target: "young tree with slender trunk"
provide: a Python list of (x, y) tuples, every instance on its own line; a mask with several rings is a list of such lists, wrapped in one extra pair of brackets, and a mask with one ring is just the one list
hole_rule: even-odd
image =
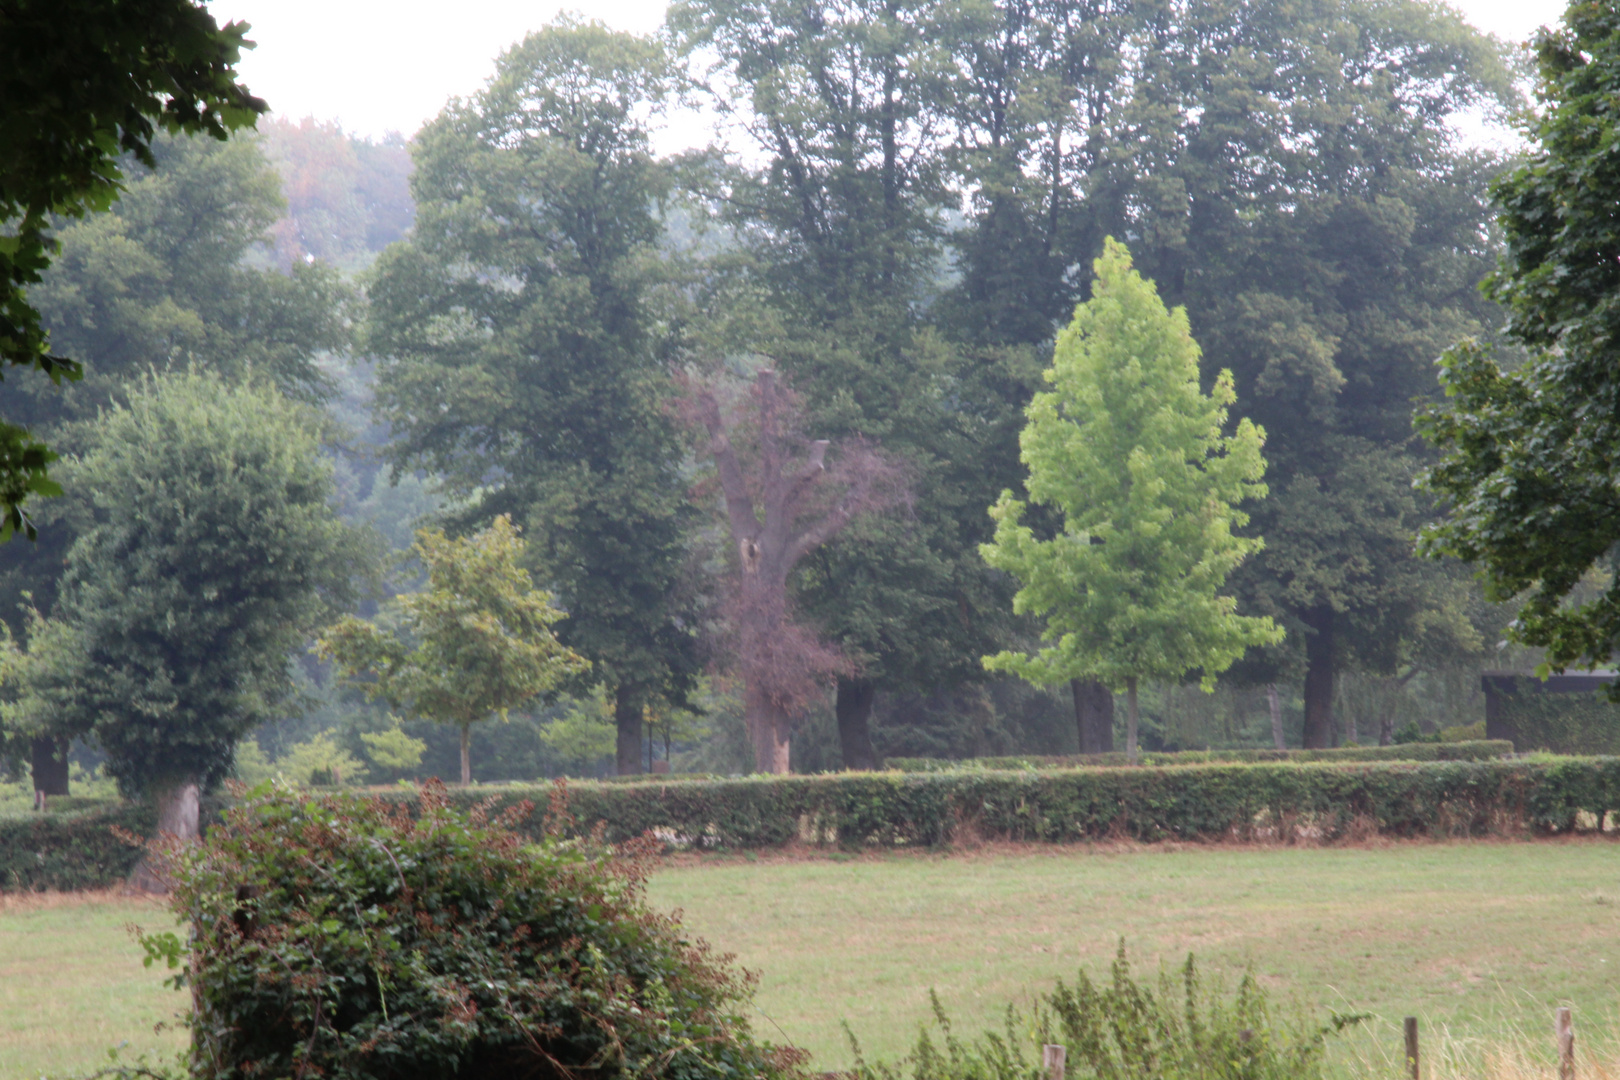
[(735, 662), (743, 677), (745, 719), (759, 771), (782, 774), (789, 772), (789, 739), (794, 716), (834, 676), (853, 675), (853, 666), (840, 650), (819, 640), (815, 632), (795, 619), (789, 597), (789, 576), (803, 557), (825, 543), (857, 517), (891, 505), (904, 497), (898, 471), (870, 446), (855, 440), (840, 447), (830, 467), (828, 440), (806, 441), (797, 434), (795, 402), (774, 371), (762, 370), (755, 378), (747, 423), (756, 444), (757, 460), (747, 467), (732, 438), (740, 425), (725, 418), (713, 389), (698, 389), (688, 401), (689, 411), (708, 435), (707, 452), (714, 462), (726, 508), (735, 561), (724, 600)]
[(1207, 396), (1199, 388), (1199, 354), (1183, 309), (1167, 310), (1151, 284), (1132, 269), (1127, 249), (1110, 239), (1097, 263), (1094, 292), (1059, 339), (1047, 378), (1053, 389), (1035, 396), (1021, 440), (1029, 501), (1061, 514), (1062, 532), (1044, 539), (1022, 520), (1028, 505), (1005, 491), (991, 513), (996, 522), (995, 541), (981, 548), (986, 561), (1020, 580), (1016, 610), (1045, 618), (1044, 646), (1034, 656), (1009, 651), (985, 658), (985, 665), (1041, 684), (1090, 678), (1127, 691), (1127, 755), (1136, 760), (1139, 686), (1142, 679), (1177, 679), (1199, 669), (1207, 686), (1250, 646), (1279, 642), (1283, 632), (1268, 618), (1238, 616), (1234, 598), (1219, 595), (1228, 574), (1263, 542), (1231, 533), (1248, 520), (1237, 504), (1264, 496), (1263, 432), (1245, 418), (1231, 435), (1223, 435), (1234, 394), (1229, 374), (1223, 373)]
[(400, 632), (348, 616), (329, 628), (315, 644), (318, 656), (334, 662), (349, 680), (368, 694), (412, 715), (456, 726), (460, 734), (460, 781), (471, 784), (470, 733), (472, 725), (524, 706), (568, 677), (588, 670), (589, 662), (559, 643), (551, 627), (563, 617), (522, 567), (523, 542), (508, 517), (500, 516), (485, 530), (469, 538), (449, 539), (440, 531), (421, 530), (412, 551), (427, 569), (428, 583), (421, 592), (402, 595), (395, 601)]

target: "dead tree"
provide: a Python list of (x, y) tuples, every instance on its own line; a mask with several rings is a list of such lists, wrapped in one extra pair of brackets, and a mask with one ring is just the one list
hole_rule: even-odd
[[(697, 389), (687, 398), (688, 409), (708, 435), (707, 445), (724, 498), (735, 561), (724, 596), (724, 613), (733, 638), (730, 651), (744, 684), (745, 719), (759, 772), (786, 773), (789, 769), (789, 738), (793, 719), (833, 676), (854, 672), (846, 655), (795, 620), (788, 592), (788, 576), (801, 558), (827, 541), (858, 516), (890, 506), (905, 496), (899, 473), (874, 447), (855, 439), (837, 448), (830, 465), (828, 440), (807, 441), (797, 436), (795, 402), (774, 371), (764, 370), (755, 379), (745, 423), (726, 419), (712, 388)], [(746, 430), (753, 460), (745, 464), (732, 436)]]

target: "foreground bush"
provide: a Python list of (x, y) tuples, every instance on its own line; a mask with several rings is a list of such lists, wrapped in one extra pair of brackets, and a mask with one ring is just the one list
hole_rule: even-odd
[(1106, 984), (1095, 985), (1082, 969), (1072, 987), (1060, 981), (1052, 993), (1040, 996), (1033, 1014), (1026, 1017), (1009, 1008), (1004, 1031), (966, 1042), (956, 1036), (936, 996), (932, 1002), (943, 1046), (923, 1030), (912, 1053), (900, 1063), (867, 1063), (856, 1046), (856, 1080), (1042, 1080), (1042, 1044), (1061, 1044), (1066, 1050), (1065, 1073), (1070, 1080), (1319, 1080), (1326, 1037), (1365, 1017), (1333, 1017), (1331, 1026), (1313, 1028), (1300, 1017), (1279, 1023), (1262, 988), (1246, 973), (1232, 997), (1201, 979), (1191, 954), (1175, 978), (1161, 969), (1157, 987), (1132, 977), (1122, 943)]
[[(191, 1074), (195, 1078), (323, 1077), (329, 1080), (403, 1080), (409, 1078), (648, 1076), (683, 1078), (773, 1077), (791, 1069), (795, 1054), (754, 1043), (740, 1010), (749, 993), (745, 981), (669, 919), (652, 913), (642, 900), (643, 864), (637, 857), (547, 835), (536, 844), (512, 829), (528, 803), (495, 822), (447, 808), (441, 788), (424, 789), (416, 808), (341, 795), (310, 797), (266, 786), (249, 795), (194, 849), (168, 849), (174, 907), (191, 925), (188, 963), (179, 980), (193, 991)], [(145, 939), (154, 953), (179, 946), (171, 935)]]

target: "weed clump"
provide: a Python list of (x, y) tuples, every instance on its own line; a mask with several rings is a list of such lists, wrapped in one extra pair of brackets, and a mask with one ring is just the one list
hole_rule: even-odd
[(538, 843), (513, 830), (527, 803), (493, 820), (448, 809), (442, 786), (424, 787), (416, 809), (335, 793), (313, 798), (268, 785), (253, 790), (195, 849), (167, 851), (174, 908), (190, 922), (189, 946), (163, 933), (143, 938), (150, 955), (186, 961), (174, 983), (192, 989), (190, 1075), (197, 1078), (322, 1077), (332, 1080), (403, 1080), (407, 1078), (659, 1076), (682, 1080), (779, 1077), (796, 1069), (800, 1053), (755, 1042), (740, 1011), (751, 991), (748, 979), (644, 904), (646, 851), (561, 839), (562, 820)]
[(1004, 1029), (967, 1042), (957, 1036), (936, 995), (930, 994), (941, 1044), (925, 1028), (911, 1053), (899, 1063), (866, 1062), (851, 1034), (858, 1080), (1043, 1080), (1042, 1045), (1055, 1043), (1066, 1047), (1065, 1074), (1070, 1080), (1320, 1080), (1325, 1038), (1367, 1017), (1333, 1015), (1328, 1026), (1313, 1027), (1297, 1017), (1286, 1024), (1275, 1019), (1265, 991), (1246, 973), (1231, 997), (1202, 979), (1191, 954), (1176, 975), (1161, 969), (1157, 987), (1132, 977), (1123, 942), (1105, 984), (1097, 985), (1081, 970), (1072, 986), (1060, 980), (1052, 992), (1041, 996), (1030, 1014), (1008, 1008)]

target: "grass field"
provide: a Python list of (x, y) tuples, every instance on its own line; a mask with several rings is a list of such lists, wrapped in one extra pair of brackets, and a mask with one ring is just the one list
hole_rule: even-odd
[[(1364, 1061), (1399, 1052), (1396, 1027), (1404, 1014), (1424, 1018), (1426, 1046), (1456, 1058), (1520, 1032), (1537, 1047), (1556, 1004), (1574, 1005), (1583, 1048), (1614, 1046), (1620, 1005), (1620, 845), (1593, 840), (1407, 845), (1319, 849), (1196, 847), (998, 849), (951, 855), (916, 854), (807, 859), (720, 857), (674, 861), (654, 875), (650, 895), (660, 907), (681, 907), (694, 930), (760, 973), (761, 1032), (811, 1048), (816, 1069), (834, 1069), (849, 1061), (839, 1022), (847, 1020), (871, 1056), (898, 1056), (928, 1013), (927, 990), (935, 987), (962, 1032), (998, 1022), (1000, 1011), (1082, 967), (1102, 971), (1123, 935), (1140, 967), (1179, 962), (1190, 949), (1208, 969), (1234, 975), (1248, 965), (1280, 996), (1320, 1010), (1370, 1011), (1391, 1019), (1346, 1046)], [(159, 922), (161, 908), (104, 897), (0, 901), (0, 1079), (96, 1066), (107, 1046), (128, 1039), (131, 1049), (177, 1045), (175, 1035), (153, 1036), (150, 1027), (184, 1000), (139, 965), (139, 950), (122, 929), (129, 921)]]

